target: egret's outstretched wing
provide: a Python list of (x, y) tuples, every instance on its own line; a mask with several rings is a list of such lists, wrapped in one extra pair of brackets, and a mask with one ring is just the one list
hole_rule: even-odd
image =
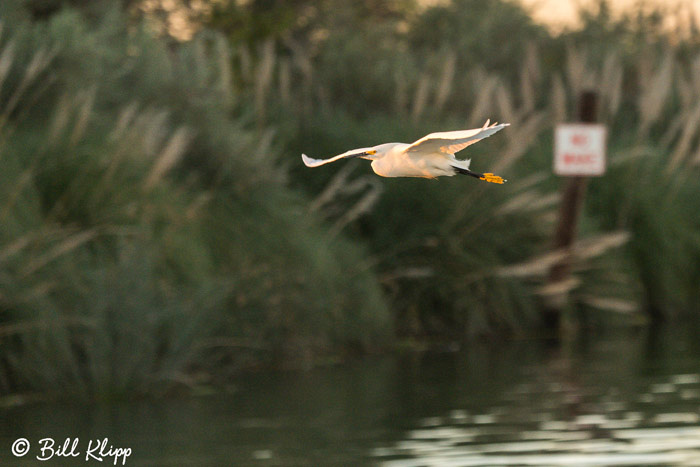
[(418, 140), (410, 145), (405, 151), (408, 152), (442, 152), (448, 154), (453, 154), (482, 139), (492, 135), (510, 124), (507, 123), (490, 125), (488, 120), (483, 128), (477, 129), (432, 133)]
[(311, 158), (304, 154), (302, 154), (302, 159), (304, 163), (307, 167), (316, 167), (336, 161), (342, 159), (347, 158), (360, 157), (366, 154), (366, 152), (373, 148), (368, 147), (366, 148), (354, 149), (328, 159), (315, 159)]

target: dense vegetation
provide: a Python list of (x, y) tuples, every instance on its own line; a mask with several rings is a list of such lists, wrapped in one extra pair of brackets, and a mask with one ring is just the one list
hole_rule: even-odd
[[(585, 15), (583, 28), (553, 37), (512, 2), (459, 0), (423, 10), (409, 0), (390, 2), (220, 2), (189, 17), (198, 33), (180, 43), (166, 34), (168, 17), (144, 10), (136, 0), (114, 3), (11, 0), (0, 7), (0, 393), (39, 392), (101, 399), (211, 384), (243, 368), (262, 365), (307, 366), (322, 359), (385, 348), (396, 335), (465, 339), (492, 331), (533, 332), (539, 328), (542, 301), (554, 291), (545, 285), (546, 272), (562, 253), (550, 250), (560, 182), (550, 173), (552, 134), (555, 123), (573, 119), (579, 92), (594, 87), (601, 96), (600, 118), (609, 126), (609, 173), (590, 182), (586, 209), (574, 255), (574, 278), (556, 289), (568, 291), (574, 308), (587, 311), (592, 321), (613, 322), (697, 315), (700, 290), (699, 144), (700, 48), (695, 35), (666, 29), (656, 13), (613, 19), (604, 5)], [(438, 181), (375, 178), (366, 165), (349, 163), (308, 171), (298, 161), (301, 151), (322, 157), (354, 147), (389, 141), (411, 141), (431, 131), (480, 126), (487, 117), (513, 125), (469, 150), (475, 169), (500, 173), (511, 181), (501, 187), (456, 177)]]

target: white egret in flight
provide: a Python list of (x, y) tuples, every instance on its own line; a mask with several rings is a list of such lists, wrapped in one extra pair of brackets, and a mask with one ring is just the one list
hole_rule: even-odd
[(499, 131), (510, 124), (505, 123), (489, 125), (489, 119), (482, 128), (466, 130), (431, 133), (411, 144), (401, 143), (389, 143), (351, 150), (328, 159), (314, 159), (302, 154), (302, 160), (307, 167), (316, 167), (342, 159), (357, 158), (371, 160), (371, 167), (376, 174), (385, 177), (412, 177), (435, 178), (439, 176), (452, 176), (458, 174), (465, 174), (488, 182), (501, 184), (506, 181), (502, 177), (489, 173), (479, 173), (469, 170), (470, 160), (457, 160), (454, 154), (470, 145)]

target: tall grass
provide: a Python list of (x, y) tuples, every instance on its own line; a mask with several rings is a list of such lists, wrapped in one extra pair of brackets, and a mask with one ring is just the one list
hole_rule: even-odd
[[(354, 146), (391, 141), (411, 141), (431, 131), (480, 125), (487, 118), (513, 124), (498, 136), (470, 149), (474, 165), (505, 174), (511, 182), (497, 191), (454, 180), (433, 184), (420, 181), (367, 182), (366, 172), (343, 172), (335, 179), (331, 170), (309, 173), (298, 168), (291, 171), (294, 181), (318, 197), (322, 212), (334, 225), (368, 244), (395, 309), (395, 320), (401, 326), (407, 313), (420, 317), (412, 329), (460, 329), (468, 334), (503, 326), (517, 331), (537, 321), (539, 298), (544, 291), (544, 276), (539, 273), (498, 280), (499, 271), (525, 264), (535, 264), (552, 253), (549, 249), (559, 184), (551, 174), (552, 134), (556, 123), (575, 120), (578, 97), (583, 90), (594, 88), (600, 96), (599, 119), (609, 126), (610, 172), (590, 183), (588, 204), (580, 231), (583, 244), (607, 246), (608, 233), (627, 240), (590, 256), (576, 257), (575, 278), (566, 286), (577, 305), (615, 311), (625, 309), (656, 318), (693, 310), (694, 288), (675, 271), (683, 271), (683, 263), (673, 261), (663, 268), (655, 267), (666, 258), (694, 256), (693, 241), (683, 243), (682, 253), (671, 252), (667, 225), (673, 224), (688, 237), (695, 227), (687, 208), (696, 200), (694, 177), (677, 175), (697, 173), (699, 44), (682, 21), (676, 30), (669, 30), (654, 9), (615, 18), (604, 0), (582, 12), (583, 27), (554, 37), (532, 22), (517, 6), (502, 1), (487, 5), (468, 0), (440, 4), (418, 14), (408, 9), (404, 21), (376, 18), (328, 30), (325, 23), (317, 24), (319, 35), (313, 37), (314, 25), (305, 26), (309, 37), (273, 41), (269, 36), (260, 46), (238, 45), (240, 52), (232, 54), (233, 70), (239, 70), (241, 97), (257, 103), (258, 120), (276, 125), (288, 145), (292, 167), (299, 152), (335, 154)], [(661, 215), (637, 193), (658, 191), (665, 210)], [(503, 303), (484, 307), (485, 297), (505, 297)], [(474, 291), (467, 276), (484, 278)], [(630, 176), (636, 173), (658, 173), (660, 178)], [(646, 222), (626, 215), (634, 208)], [(629, 156), (640, 152), (652, 154), (648, 157)], [(667, 269), (663, 279), (653, 273)], [(492, 255), (488, 261), (473, 259)], [(502, 35), (518, 36), (518, 42)]]
[(4, 25), (0, 41), (0, 117), (0, 392), (40, 392), (85, 398), (113, 398), (191, 388), (223, 378), (249, 365), (307, 366), (320, 359), (384, 346), (392, 332), (383, 298), (370, 268), (354, 266), (366, 253), (356, 244), (329, 231), (320, 218), (307, 211), (305, 197), (289, 188), (269, 129), (257, 127), (246, 115), (257, 108), (237, 101), (227, 58), (232, 51), (213, 34), (171, 51), (143, 30), (130, 28), (116, 10), (97, 23), (88, 22), (75, 11), (67, 10), (45, 22)]

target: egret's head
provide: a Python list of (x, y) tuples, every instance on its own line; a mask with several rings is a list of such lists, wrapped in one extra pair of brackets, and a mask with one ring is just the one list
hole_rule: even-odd
[(376, 149), (369, 149), (371, 150), (364, 151), (360, 157), (364, 159), (370, 160), (374, 160), (378, 158), (379, 156)]

